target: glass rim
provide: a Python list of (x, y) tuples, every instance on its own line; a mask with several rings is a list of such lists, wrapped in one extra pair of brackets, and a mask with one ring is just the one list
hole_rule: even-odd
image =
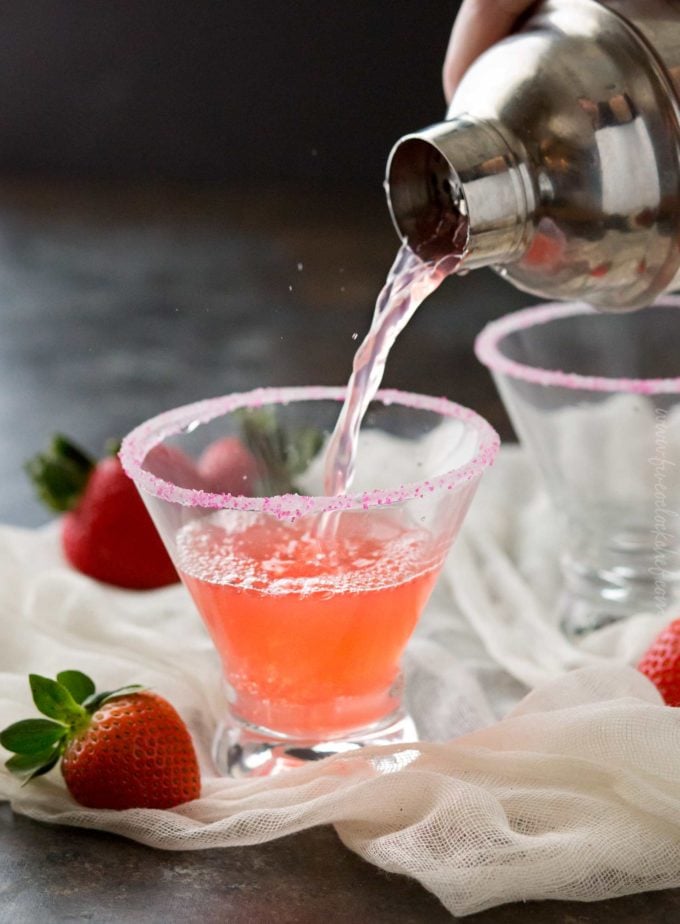
[[(680, 376), (667, 378), (635, 378), (588, 375), (557, 369), (548, 369), (523, 363), (509, 358), (502, 353), (501, 346), (503, 339), (510, 334), (559, 319), (579, 315), (599, 316), (603, 314), (586, 303), (575, 302), (571, 303), (552, 303), (521, 309), (488, 323), (476, 337), (474, 347), (477, 358), (493, 372), (533, 384), (546, 387), (554, 386), (574, 390), (626, 393), (644, 395), (680, 393)], [(680, 309), (680, 297), (665, 296), (650, 307)]]
[(122, 441), (119, 457), (124, 470), (140, 489), (159, 499), (182, 506), (270, 513), (280, 519), (291, 519), (310, 513), (316, 514), (337, 510), (383, 508), (400, 502), (427, 495), (441, 488), (451, 489), (477, 478), (494, 460), (500, 445), (499, 436), (490, 424), (475, 411), (441, 397), (434, 397), (392, 389), (379, 390), (375, 399), (387, 406), (394, 404), (435, 413), (470, 424), (479, 434), (479, 443), (473, 457), (465, 464), (423, 481), (405, 483), (389, 489), (377, 488), (362, 492), (328, 497), (289, 494), (264, 497), (250, 497), (181, 487), (158, 477), (143, 468), (143, 462), (149, 451), (164, 440), (189, 427), (193, 429), (243, 407), (260, 407), (266, 404), (287, 404), (295, 401), (344, 400), (346, 387), (314, 386), (261, 388), (203, 400), (168, 410), (144, 422), (131, 431)]

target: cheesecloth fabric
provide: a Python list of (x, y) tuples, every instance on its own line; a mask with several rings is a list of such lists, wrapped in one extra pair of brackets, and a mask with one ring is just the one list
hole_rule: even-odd
[(33, 714), (26, 676), (29, 671), (52, 675), (64, 668), (81, 669), (95, 678), (99, 689), (143, 681), (171, 700), (191, 728), (204, 770), (202, 798), (174, 810), (94, 811), (74, 804), (57, 770), (23, 788), (1, 768), (0, 796), (16, 810), (39, 820), (111, 831), (161, 849), (194, 849), (256, 844), (320, 824), (333, 824), (345, 845), (382, 869), (416, 878), (457, 917), (514, 900), (543, 899), (593, 900), (680, 885), (680, 709), (665, 708), (652, 684), (630, 666), (672, 614), (641, 614), (622, 625), (598, 631), (579, 647), (563, 637), (554, 624), (559, 537), (553, 512), (521, 450), (505, 448), (483, 484), (405, 658), (409, 704), (423, 741), (341, 755), (270, 779), (237, 781), (211, 776), (209, 744), (223, 705), (218, 660), (185, 591), (179, 586), (143, 594), (102, 586), (69, 569), (61, 558), (56, 525), (39, 531), (0, 528), (0, 726)]

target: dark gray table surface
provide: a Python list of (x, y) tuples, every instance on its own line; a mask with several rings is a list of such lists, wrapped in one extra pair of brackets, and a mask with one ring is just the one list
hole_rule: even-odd
[[(232, 191), (221, 188), (138, 188), (0, 179), (0, 431), (4, 440), (0, 463), (0, 521), (33, 527), (46, 520), (23, 475), (21, 464), (58, 428), (94, 451), (150, 415), (180, 403), (258, 385), (344, 384), (356, 339), (367, 327), (374, 298), (395, 251), (395, 241), (380, 195), (330, 189)], [(0, 805), (0, 924), (37, 924), (85, 920), (97, 922), (263, 922), (411, 924), (452, 920), (437, 900), (413, 881), (383, 874), (344, 849), (331, 828), (314, 829), (264, 846), (166, 854), (103, 833), (48, 827), (16, 815)], [(408, 327), (390, 359), (385, 382), (393, 386), (444, 394), (483, 412), (506, 438), (512, 434), (488, 375), (474, 360), (471, 341), (486, 320), (531, 301), (489, 273), (478, 272), (447, 282)], [(680, 892), (666, 891), (593, 904), (546, 902), (506, 906), (467, 918), (473, 924), (659, 922), (680, 920)]]

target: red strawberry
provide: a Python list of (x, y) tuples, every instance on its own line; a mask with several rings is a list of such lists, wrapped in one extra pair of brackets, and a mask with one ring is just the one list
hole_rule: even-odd
[(78, 570), (103, 582), (130, 589), (152, 589), (176, 582), (178, 576), (138, 492), (116, 457), (111, 456), (96, 462), (62, 436), (55, 436), (48, 451), (27, 463), (27, 470), (37, 487), (41, 498), (53, 509), (65, 513), (62, 528), (62, 546), (67, 559)]
[(680, 706), (680, 619), (676, 619), (667, 626), (658, 636), (638, 664), (638, 669), (655, 684), (667, 705), (674, 706)]
[(209, 490), (219, 493), (227, 493), (250, 496), (255, 493), (255, 487), (260, 467), (252, 454), (236, 436), (226, 436), (208, 445), (199, 458), (198, 469)]
[(57, 675), (57, 681), (31, 674), (29, 678), (35, 704), (50, 719), (29, 719), (12, 724), (0, 734), (0, 745), (15, 753), (4, 766), (27, 781), (49, 771), (61, 759), (61, 769), (67, 787), (76, 801), (87, 807), (109, 809), (148, 808), (168, 808), (200, 797), (200, 776), (197, 760), (189, 732), (174, 708), (163, 698), (135, 685), (112, 692), (97, 694), (90, 678), (78, 671), (66, 671)]
[(209, 490), (197, 468), (193, 460), (180, 449), (171, 445), (159, 444), (148, 453), (144, 461), (144, 468), (157, 477), (182, 488)]

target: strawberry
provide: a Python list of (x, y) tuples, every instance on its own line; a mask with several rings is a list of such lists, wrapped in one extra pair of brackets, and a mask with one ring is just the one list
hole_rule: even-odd
[(205, 482), (192, 459), (177, 447), (161, 443), (150, 450), (144, 461), (144, 468), (157, 477), (179, 487), (192, 489), (211, 490)]
[(206, 485), (208, 490), (218, 493), (226, 493), (250, 496), (254, 493), (260, 467), (252, 454), (244, 445), (238, 437), (228, 436), (217, 440), (208, 445), (202, 453), (198, 462), (198, 470)]
[(74, 799), (83, 806), (102, 809), (169, 808), (200, 797), (200, 777), (195, 751), (187, 728), (171, 704), (161, 697), (136, 685), (98, 694), (91, 679), (79, 671), (63, 671), (54, 680), (34, 674), (28, 676), (35, 704), (48, 719), (28, 719), (10, 725), (0, 733), (0, 745), (15, 753), (4, 765), (26, 782), (51, 770), (61, 758), (61, 770), (67, 787)]
[(667, 705), (674, 706), (680, 706), (680, 619), (676, 619), (667, 626), (657, 637), (638, 664), (638, 669), (655, 684)]
[(62, 436), (57, 435), (53, 439), (48, 451), (35, 457), (25, 466), (42, 499), (53, 509), (64, 513), (61, 536), (65, 556), (76, 569), (103, 582), (130, 589), (152, 589), (176, 582), (178, 576), (139, 494), (116, 457), (110, 456), (97, 462)]

